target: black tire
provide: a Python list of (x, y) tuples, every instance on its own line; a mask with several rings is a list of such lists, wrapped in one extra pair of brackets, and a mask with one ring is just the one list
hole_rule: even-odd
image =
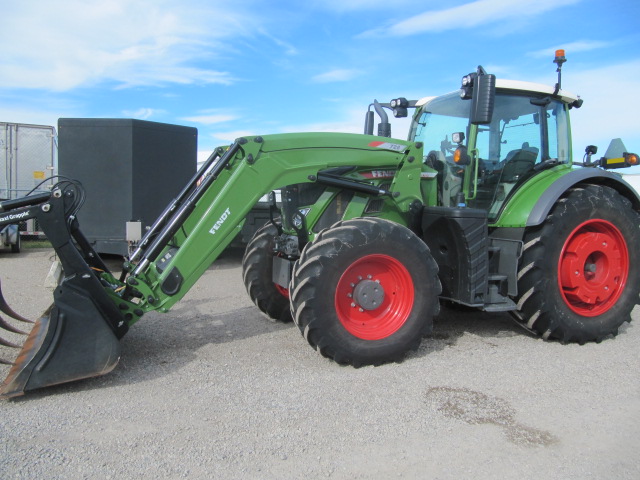
[(286, 323), (292, 321), (288, 292), (272, 281), (274, 240), (277, 235), (277, 229), (273, 224), (269, 223), (259, 229), (247, 246), (242, 260), (243, 278), (246, 289), (251, 299), (261, 311), (274, 321)]
[(309, 343), (323, 355), (341, 364), (350, 364), (354, 366), (374, 365), (401, 360), (407, 352), (418, 347), (423, 336), (432, 332), (433, 318), (439, 311), (438, 296), (441, 292), (437, 265), (424, 242), (406, 227), (393, 222), (376, 218), (359, 218), (338, 223), (318, 235), (313, 243), (307, 245), (294, 268), (290, 289), (294, 320)]
[(555, 338), (564, 343), (599, 341), (610, 335), (617, 335), (620, 325), (631, 320), (631, 311), (639, 301), (640, 283), (640, 258), (638, 254), (640, 215), (632, 209), (631, 203), (612, 188), (601, 186), (589, 185), (570, 190), (558, 201), (542, 226), (526, 230), (518, 278), (517, 311), (513, 314), (523, 326), (546, 339)]

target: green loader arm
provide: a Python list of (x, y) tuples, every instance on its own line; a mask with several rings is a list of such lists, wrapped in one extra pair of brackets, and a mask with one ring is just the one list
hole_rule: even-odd
[[(422, 158), (418, 148), (407, 141), (379, 142), (377, 137), (346, 134), (287, 134), (239, 139), (236, 153), (228, 160), (228, 164), (208, 185), (204, 179), (202, 195), (175, 234), (156, 257), (144, 257), (138, 265), (126, 265), (132, 271), (126, 280), (127, 289), (112, 292), (116, 301), (130, 301), (125, 295), (133, 290), (142, 294), (140, 302), (130, 305), (129, 312), (157, 310), (165, 312), (181, 299), (238, 233), (248, 212), (263, 195), (283, 186), (318, 181), (318, 172), (336, 167), (365, 165), (369, 168), (398, 170), (389, 192), (400, 211), (407, 211), (414, 200), (421, 200), (419, 185), (421, 162), (409, 159)], [(140, 317), (134, 313), (130, 325)]]
[[(217, 149), (196, 175), (156, 221), (126, 262), (120, 279), (114, 277), (80, 231), (75, 216), (84, 194), (75, 182), (63, 181), (48, 195), (27, 197), (23, 200), (0, 203), (1, 220), (35, 218), (45, 231), (62, 263), (64, 278), (54, 293), (54, 303), (35, 323), (15, 362), (3, 362), (11, 365), (8, 376), (0, 387), (0, 397), (12, 397), (34, 389), (108, 373), (118, 364), (120, 353), (119, 340), (144, 313), (155, 310), (165, 313), (183, 297), (238, 233), (248, 212), (264, 194), (287, 185), (314, 183), (355, 192), (363, 206), (362, 197), (381, 196), (399, 218), (423, 199), (420, 180), (423, 168), (421, 144), (366, 135), (307, 133), (242, 138), (226, 149)], [(378, 183), (340, 174), (363, 168), (383, 172), (390, 182), (383, 188)], [(13, 319), (22, 320), (6, 304), (0, 291), (0, 311)], [(310, 230), (303, 235), (312, 241), (316, 233)], [(0, 319), (0, 327), (7, 330), (4, 320)]]

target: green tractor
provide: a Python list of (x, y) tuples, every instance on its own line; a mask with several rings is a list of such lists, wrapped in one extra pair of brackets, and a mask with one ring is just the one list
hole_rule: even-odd
[[(582, 163), (572, 162), (569, 112), (583, 101), (560, 89), (560, 72), (564, 56), (557, 55), (558, 82), (554, 87), (495, 79), (481, 68), (463, 78), (461, 91), (417, 101), (400, 98), (386, 104), (375, 102), (366, 117), (365, 135), (305, 133), (240, 138), (229, 147), (216, 149), (204, 165), (151, 227), (116, 279), (83, 236), (75, 216), (85, 195), (79, 183), (62, 178), (51, 193), (0, 202), (0, 226), (17, 216), (37, 219), (56, 251), (65, 272), (51, 306), (33, 327), (0, 390), (1, 395), (8, 398), (41, 387), (107, 373), (116, 366), (120, 355), (119, 340), (147, 311), (166, 312), (181, 299), (239, 232), (246, 214), (264, 194), (279, 190), (280, 201), (271, 193), (271, 221), (258, 231), (247, 247), (243, 262), (243, 279), (251, 299), (261, 311), (276, 321), (294, 321), (307, 341), (323, 355), (345, 365), (376, 365), (401, 359), (430, 333), (441, 301), (492, 312), (510, 312), (521, 325), (545, 338), (582, 344), (616, 335), (638, 301), (640, 289), (640, 259), (637, 252), (640, 200), (635, 190), (609, 169), (638, 164), (638, 156), (624, 151), (594, 160), (595, 147), (589, 147)], [(415, 108), (408, 140), (392, 139), (386, 109), (404, 117)], [(0, 325), (14, 335), (2, 344), (19, 348), (17, 323), (3, 319)], [(0, 311), (13, 320), (29, 321), (10, 309), (0, 292)], [(377, 136), (372, 135), (376, 111), (380, 117)]]

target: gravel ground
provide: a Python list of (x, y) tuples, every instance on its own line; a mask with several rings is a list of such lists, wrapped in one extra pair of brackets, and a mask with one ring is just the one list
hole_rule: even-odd
[[(117, 368), (106, 376), (33, 392), (19, 399), (0, 401), (0, 478), (38, 479), (135, 478), (297, 479), (302, 478), (373, 479), (403, 478), (640, 479), (640, 355), (640, 324), (625, 324), (617, 338), (582, 346), (536, 340), (512, 322), (508, 315), (443, 310), (430, 337), (402, 363), (356, 369), (333, 364), (311, 349), (294, 326), (270, 323), (251, 303), (242, 286), (239, 252), (230, 252), (213, 264), (188, 295), (167, 314), (148, 314), (122, 339), (123, 355)], [(0, 252), (0, 277), (5, 295), (15, 310), (36, 318), (51, 301), (51, 291), (43, 286), (53, 252), (39, 249), (15, 255)]]

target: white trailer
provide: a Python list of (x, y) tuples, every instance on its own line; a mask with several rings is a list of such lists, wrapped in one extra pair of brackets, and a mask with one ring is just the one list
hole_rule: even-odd
[[(48, 179), (57, 173), (57, 137), (55, 128), (51, 126), (34, 125), (18, 123), (0, 122), (0, 200), (20, 198), (31, 193), (49, 191), (54, 182)], [(19, 234), (16, 234), (16, 227), (10, 226), (0, 231), (0, 248), (9, 247), (15, 252), (20, 250), (20, 236), (30, 235), (37, 236), (41, 234), (34, 220), (18, 224)]]

